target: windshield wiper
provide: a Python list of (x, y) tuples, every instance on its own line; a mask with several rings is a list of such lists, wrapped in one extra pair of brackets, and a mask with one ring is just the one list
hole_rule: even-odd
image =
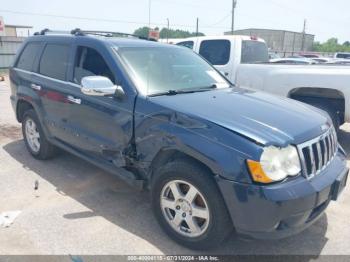
[(185, 94), (189, 93), (202, 92), (208, 91), (214, 89), (215, 89), (218, 87), (214, 84), (209, 86), (203, 87), (194, 88), (188, 89), (190, 88), (175, 90), (170, 90), (163, 92), (156, 93), (149, 95), (149, 97), (162, 96), (166, 95), (169, 96), (180, 94)]
[(212, 84), (212, 85), (201, 87), (200, 87), (192, 90), (200, 90), (198, 91), (207, 90), (216, 89), (217, 87), (217, 85), (216, 84)]
[(186, 93), (188, 92), (177, 90), (167, 90), (169, 91), (154, 93), (148, 96), (150, 97), (161, 96), (166, 95), (170, 96), (175, 95), (182, 93)]

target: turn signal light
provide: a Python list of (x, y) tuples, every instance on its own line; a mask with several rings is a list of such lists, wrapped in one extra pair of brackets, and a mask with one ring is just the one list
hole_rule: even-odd
[(249, 170), (252, 177), (255, 182), (264, 183), (269, 183), (273, 182), (264, 172), (262, 168), (260, 163), (252, 160), (247, 160), (247, 165)]

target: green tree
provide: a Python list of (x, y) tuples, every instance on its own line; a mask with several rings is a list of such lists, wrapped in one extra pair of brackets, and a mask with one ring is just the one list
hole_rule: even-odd
[(350, 47), (350, 42), (349, 41), (345, 41), (343, 44), (343, 46), (348, 47)]
[[(163, 28), (160, 32), (160, 38), (162, 38), (164, 39), (168, 37), (169, 38), (186, 38), (190, 37), (197, 36), (197, 33), (195, 32), (191, 32), (183, 30), (177, 29), (171, 29)], [(204, 36), (204, 34), (200, 32), (199, 31), (198, 36)]]
[[(196, 32), (191, 32), (183, 30), (177, 29), (172, 29), (168, 30), (167, 28), (162, 28), (160, 31), (160, 38), (184, 38), (195, 36), (197, 35)], [(134, 34), (143, 37), (148, 37), (149, 31), (149, 27), (143, 27), (139, 28), (134, 31)], [(198, 36), (204, 36), (204, 34), (200, 32), (199, 31)], [(159, 27), (154, 29), (158, 29), (159, 31)]]
[(326, 41), (327, 42), (322, 43), (318, 42), (315, 42), (313, 46), (313, 50), (319, 52), (350, 52), (350, 42), (348, 41), (344, 42), (343, 44), (339, 44), (339, 42), (337, 38), (331, 38)]
[(135, 35), (142, 37), (147, 38), (149, 34), (149, 27), (143, 27), (136, 29), (134, 32)]

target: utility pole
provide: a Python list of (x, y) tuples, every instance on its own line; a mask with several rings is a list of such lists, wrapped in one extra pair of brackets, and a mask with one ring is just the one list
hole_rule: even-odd
[(149, 25), (149, 31), (151, 28), (151, 0), (149, 0), (149, 22), (148, 27)]
[(167, 43), (169, 43), (169, 37), (170, 23), (169, 18), (167, 18), (167, 35), (166, 33), (167, 39)]
[(308, 20), (304, 19), (304, 22), (302, 34), (302, 40), (301, 51), (306, 51), (304, 50), (305, 48), (305, 43), (306, 29), (306, 25), (307, 21)]
[(197, 18), (196, 23), (196, 36), (198, 36), (199, 30), (199, 18)]
[(234, 17), (235, 13), (235, 9), (237, 5), (237, 0), (232, 0), (232, 17), (231, 32), (232, 36), (234, 33), (234, 23), (235, 15)]

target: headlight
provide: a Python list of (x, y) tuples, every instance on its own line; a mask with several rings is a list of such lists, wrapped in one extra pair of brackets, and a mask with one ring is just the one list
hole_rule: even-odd
[(265, 183), (269, 183), (282, 180), (289, 176), (295, 176), (299, 174), (301, 170), (299, 156), (296, 148), (291, 145), (285, 148), (278, 148), (274, 146), (266, 147), (261, 155), (260, 162), (249, 160), (247, 162), (250, 172), (255, 182)]

